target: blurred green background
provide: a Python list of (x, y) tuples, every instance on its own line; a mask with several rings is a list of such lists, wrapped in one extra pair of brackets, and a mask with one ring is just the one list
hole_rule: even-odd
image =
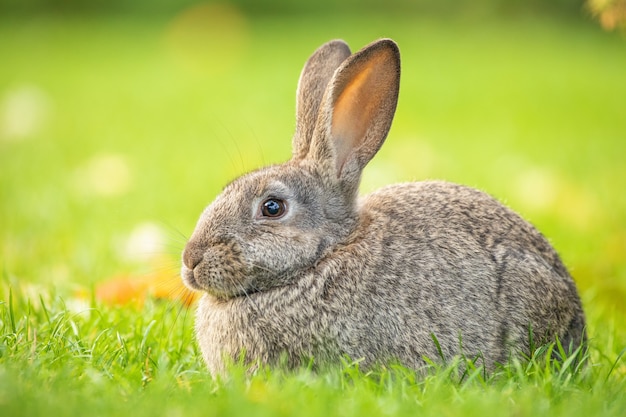
[(0, 0), (0, 260), (4, 280), (34, 294), (51, 289), (68, 296), (112, 277), (160, 269), (177, 281), (179, 254), (200, 213), (228, 181), (247, 170), (288, 159), (294, 123), (295, 89), (301, 66), (314, 49), (327, 40), (340, 37), (357, 49), (379, 37), (391, 37), (399, 43), (403, 61), (400, 101), (395, 122), (385, 146), (366, 169), (362, 187), (363, 193), (390, 182), (439, 178), (466, 184), (488, 191), (532, 221), (556, 246), (576, 279), (592, 321), (592, 336), (605, 322), (624, 323), (626, 313), (626, 41), (619, 32), (604, 32), (581, 1), (562, 0), (544, 1), (424, 1), (392, 0), (292, 2), (288, 0), (212, 2), (160, 0)]

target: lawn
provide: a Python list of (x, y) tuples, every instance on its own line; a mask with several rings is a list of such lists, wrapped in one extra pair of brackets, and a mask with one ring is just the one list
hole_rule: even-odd
[[(0, 416), (39, 415), (343, 415), (623, 415), (626, 404), (626, 259), (626, 39), (603, 31), (587, 19), (546, 14), (362, 14), (251, 16), (232, 8), (192, 9), (172, 16), (0, 16)], [(437, 178), (460, 182), (488, 191), (532, 221), (554, 243), (577, 282), (589, 320), (590, 366), (582, 369), (547, 364), (540, 353), (527, 363), (514, 363), (489, 377), (477, 371), (458, 376), (454, 364), (436, 367), (424, 377), (396, 367), (365, 374), (353, 363), (320, 373), (267, 371), (248, 379), (235, 366), (231, 380), (214, 382), (204, 368), (193, 338), (193, 308), (183, 306), (178, 274), (180, 253), (201, 211), (227, 182), (248, 169), (288, 159), (294, 123), (295, 87), (302, 64), (315, 48), (331, 38), (344, 38), (355, 50), (381, 36), (397, 40), (404, 60), (399, 106), (389, 139), (364, 173), (362, 193), (391, 182)], [(117, 302), (107, 289), (122, 294)]]

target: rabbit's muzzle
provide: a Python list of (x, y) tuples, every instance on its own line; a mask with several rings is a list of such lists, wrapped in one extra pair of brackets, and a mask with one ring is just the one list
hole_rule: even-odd
[(219, 298), (231, 298), (253, 292), (247, 287), (246, 280), (249, 272), (244, 262), (240, 261), (241, 252), (238, 245), (232, 241), (217, 242), (205, 245), (190, 241), (183, 252), (183, 264), (181, 275), (184, 283), (190, 288), (194, 290), (204, 291)]

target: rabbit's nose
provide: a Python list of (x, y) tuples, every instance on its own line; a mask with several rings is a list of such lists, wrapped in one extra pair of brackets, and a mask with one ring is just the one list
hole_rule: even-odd
[(203, 260), (204, 254), (204, 250), (201, 248), (194, 245), (189, 244), (185, 247), (182, 258), (184, 264), (188, 269), (192, 270)]

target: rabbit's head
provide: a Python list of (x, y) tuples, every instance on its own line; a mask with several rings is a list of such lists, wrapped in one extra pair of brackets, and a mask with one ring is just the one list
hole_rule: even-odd
[(344, 242), (357, 227), (359, 220), (356, 199), (362, 170), (382, 145), (390, 127), (398, 97), (400, 66), (398, 49), (393, 41), (384, 39), (373, 43), (352, 55), (343, 41), (332, 41), (319, 48), (307, 61), (300, 77), (297, 93), (296, 130), (293, 139), (293, 158), (285, 163), (260, 169), (236, 179), (205, 209), (184, 251), (182, 273), (184, 282), (193, 289), (204, 291), (220, 299), (242, 296), (292, 283), (298, 274), (314, 266), (328, 249)]

